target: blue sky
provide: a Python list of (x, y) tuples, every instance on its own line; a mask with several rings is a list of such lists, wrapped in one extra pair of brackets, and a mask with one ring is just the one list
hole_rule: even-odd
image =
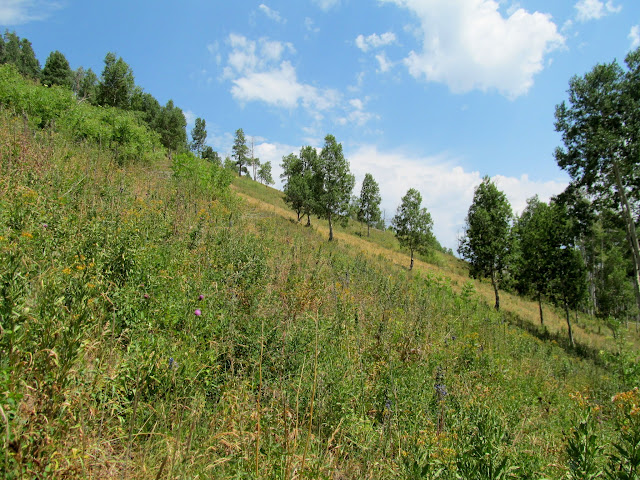
[(357, 181), (355, 195), (366, 172), (371, 172), (380, 185), (386, 217), (391, 219), (402, 195), (411, 187), (418, 189), (434, 220), (434, 230), (441, 243), (455, 250), (474, 189), (484, 175), (490, 175), (509, 198), (516, 213), (522, 210), (528, 197), (537, 194), (545, 200), (563, 190), (569, 177), (557, 167), (552, 153), (561, 141), (553, 126), (555, 105), (566, 99), (569, 78), (588, 72), (595, 64), (624, 59), (626, 53), (640, 45), (640, 2), (633, 0), (299, 0), (216, 1), (188, 0), (177, 2), (138, 0), (100, 2), (72, 0), (0, 0), (0, 25), (31, 41), (42, 66), (51, 51), (62, 51), (74, 69), (83, 66), (101, 74), (105, 53), (113, 51), (131, 65), (137, 83), (164, 104), (170, 98), (185, 111), (191, 129), (196, 116), (205, 118), (209, 135), (206, 142), (223, 155), (229, 154), (235, 130), (242, 127), (261, 161), (271, 160), (277, 178), (282, 156), (308, 145), (321, 147), (326, 133), (332, 133), (342, 145)]

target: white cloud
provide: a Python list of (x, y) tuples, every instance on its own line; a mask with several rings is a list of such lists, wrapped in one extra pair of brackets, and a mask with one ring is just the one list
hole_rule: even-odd
[(313, 19), (309, 17), (305, 17), (304, 21), (304, 25), (308, 32), (316, 33), (320, 31), (320, 29), (319, 28), (315, 26)]
[(327, 11), (340, 3), (340, 0), (313, 0), (313, 4), (314, 3), (323, 10)]
[(278, 23), (286, 23), (286, 19), (283, 19), (278, 11), (276, 11), (264, 4), (260, 4), (259, 9), (270, 19)]
[(370, 49), (373, 49), (392, 44), (396, 42), (396, 37), (394, 33), (390, 32), (386, 32), (381, 35), (373, 34), (365, 37), (361, 34), (356, 38), (355, 42), (357, 47), (364, 52), (366, 52)]
[(34, 21), (44, 20), (54, 11), (62, 8), (62, 4), (58, 2), (39, 0), (2, 0), (0, 3), (0, 25), (18, 25), (27, 23)]
[[(479, 171), (468, 172), (456, 164), (455, 160), (443, 155), (422, 158), (399, 152), (381, 152), (374, 146), (362, 146), (351, 153), (345, 153), (350, 162), (351, 169), (359, 183), (364, 177), (365, 173), (371, 173), (379, 184), (382, 198), (382, 207), (385, 211), (386, 220), (389, 222), (394, 215), (402, 197), (409, 188), (417, 188), (423, 196), (423, 205), (431, 214), (434, 221), (434, 232), (439, 242), (444, 246), (457, 250), (457, 236), (462, 232), (468, 209), (472, 201), (475, 187), (483, 180)], [(532, 181), (524, 174), (520, 178), (497, 176), (493, 179), (501, 190), (505, 192), (515, 212), (520, 213), (526, 205), (526, 200), (536, 194), (544, 201), (564, 190), (566, 183), (561, 181)], [(359, 193), (360, 184), (354, 190), (355, 194)]]
[(629, 34), (628, 37), (631, 41), (631, 44), (630, 49), (635, 49), (639, 47), (640, 47), (640, 25), (635, 25), (633, 26), (632, 26)]
[(365, 103), (362, 99), (354, 98), (349, 101), (349, 110), (346, 116), (342, 117), (337, 120), (338, 124), (343, 125), (351, 124), (352, 125), (362, 126), (372, 119), (378, 119), (379, 116), (370, 112), (364, 111)]
[(533, 84), (533, 77), (543, 69), (545, 55), (564, 45), (564, 38), (559, 32), (549, 15), (537, 12), (530, 13), (519, 7), (507, 19), (499, 12), (499, 4), (492, 0), (382, 0), (408, 9), (419, 18), (421, 28), (422, 52), (411, 51), (405, 61), (411, 75), (417, 78), (446, 84), (454, 93), (464, 93), (476, 89), (483, 91), (494, 89), (511, 99), (527, 93)]
[(293, 109), (301, 105), (309, 110), (322, 111), (330, 109), (338, 105), (341, 96), (337, 91), (330, 89), (323, 89), (307, 84), (302, 83), (298, 80), (296, 71), (290, 61), (282, 59), (285, 53), (296, 53), (293, 45), (263, 38), (256, 42), (240, 35), (233, 34), (228, 37), (232, 49), (228, 57), (228, 64), (224, 71), (224, 76), (232, 81), (231, 93), (235, 99), (241, 102), (260, 101), (274, 106)]
[(393, 65), (393, 64), (386, 56), (385, 52), (381, 52), (381, 53), (376, 55), (375, 57), (379, 64), (378, 72), (383, 73), (387, 72)]
[(623, 7), (614, 5), (612, 0), (608, 0), (606, 4), (600, 0), (580, 0), (573, 6), (577, 11), (577, 21), (584, 22), (591, 20), (599, 19), (610, 13), (619, 13)]
[(184, 110), (183, 113), (185, 118), (187, 122), (187, 126), (190, 126), (195, 125), (195, 120), (197, 117), (195, 113), (193, 111), (189, 110)]

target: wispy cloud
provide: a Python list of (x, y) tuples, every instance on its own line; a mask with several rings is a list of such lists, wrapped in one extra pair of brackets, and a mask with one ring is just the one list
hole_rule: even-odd
[(341, 0), (313, 0), (313, 4), (314, 3), (323, 10), (326, 11), (338, 5), (339, 5)]
[(0, 3), (0, 25), (18, 25), (46, 19), (55, 11), (64, 7), (62, 2), (39, 0), (2, 0)]
[(596, 20), (612, 13), (616, 13), (621, 12), (622, 6), (614, 4), (612, 0), (608, 0), (606, 4), (600, 0), (580, 0), (573, 6), (577, 11), (576, 19), (581, 22), (585, 22), (591, 20)]
[(454, 93), (465, 93), (475, 89), (483, 91), (494, 90), (511, 99), (527, 93), (532, 86), (534, 76), (544, 68), (546, 55), (564, 45), (564, 38), (549, 15), (537, 12), (530, 13), (521, 8), (514, 11), (506, 18), (499, 12), (499, 3), (492, 0), (459, 0), (455, 2), (448, 0), (381, 0), (410, 10), (420, 21), (420, 35), (422, 43), (422, 51), (411, 51), (404, 61), (411, 75), (418, 79), (446, 84)]
[(632, 26), (629, 34), (628, 37), (631, 41), (631, 44), (630, 49), (635, 49), (639, 47), (640, 47), (640, 25), (635, 25), (633, 26)]
[(278, 11), (272, 9), (266, 5), (264, 4), (260, 4), (259, 7), (260, 11), (261, 11), (270, 19), (278, 23), (286, 23), (286, 19), (282, 18), (282, 17)]

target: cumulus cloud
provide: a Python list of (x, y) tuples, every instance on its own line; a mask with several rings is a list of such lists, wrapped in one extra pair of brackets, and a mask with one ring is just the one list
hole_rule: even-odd
[(272, 9), (266, 5), (264, 4), (260, 4), (259, 7), (260, 11), (261, 11), (270, 19), (278, 23), (286, 23), (286, 19), (283, 19), (278, 11)]
[(331, 118), (341, 124), (343, 118), (360, 125), (377, 116), (344, 102), (341, 92), (331, 88), (323, 88), (302, 82), (298, 77), (295, 67), (285, 56), (296, 52), (292, 44), (262, 38), (257, 41), (251, 40), (241, 35), (231, 34), (227, 42), (231, 47), (223, 73), (223, 78), (232, 82), (231, 93), (234, 98), (241, 103), (260, 102), (273, 106), (292, 110), (302, 106), (317, 121), (322, 120), (327, 112), (331, 112)]
[(40, 0), (5, 0), (0, 3), (0, 24), (5, 25), (18, 25), (46, 19), (54, 11), (62, 8), (61, 2), (55, 2)]
[(335, 90), (327, 89), (321, 89), (311, 85), (302, 83), (298, 80), (296, 71), (290, 61), (282, 59), (286, 53), (296, 53), (292, 44), (262, 38), (256, 42), (240, 35), (231, 34), (228, 40), (231, 50), (228, 56), (228, 64), (224, 70), (224, 77), (231, 80), (233, 84), (231, 91), (234, 98), (240, 102), (259, 101), (275, 106), (293, 109), (301, 105), (307, 108), (313, 108), (319, 110), (326, 110), (336, 105), (339, 99), (339, 94)]
[(573, 6), (577, 11), (577, 20), (581, 22), (586, 22), (586, 21), (599, 19), (611, 13), (616, 13), (620, 12), (622, 7), (614, 5), (612, 0), (608, 0), (606, 4), (600, 0), (580, 0)]
[(394, 33), (390, 32), (386, 32), (381, 35), (373, 34), (365, 37), (361, 34), (356, 38), (355, 42), (357, 47), (364, 52), (366, 52), (370, 49), (375, 49), (384, 46), (392, 44), (396, 42), (396, 37)]
[[(354, 191), (357, 195), (365, 173), (371, 173), (379, 184), (382, 198), (382, 206), (388, 223), (394, 215), (402, 197), (409, 188), (416, 188), (422, 194), (423, 204), (431, 214), (434, 221), (434, 232), (441, 245), (457, 250), (457, 236), (462, 232), (468, 210), (473, 198), (474, 189), (482, 180), (482, 174), (477, 171), (468, 172), (456, 164), (455, 160), (444, 155), (423, 158), (406, 154), (402, 152), (381, 152), (375, 146), (360, 146), (354, 151), (345, 153), (358, 182)], [(520, 213), (526, 205), (526, 200), (536, 194), (544, 201), (548, 201), (550, 197), (563, 191), (567, 184), (561, 181), (532, 181), (526, 174), (518, 178), (513, 177), (497, 176), (493, 179), (501, 190), (505, 192), (515, 212)]]
[(631, 49), (635, 49), (639, 47), (640, 45), (640, 25), (634, 25), (636, 26), (632, 26), (629, 34), (628, 37), (631, 41), (631, 45), (630, 47)]
[(483, 91), (496, 90), (511, 99), (527, 93), (533, 84), (533, 77), (544, 68), (544, 56), (564, 45), (564, 38), (549, 15), (537, 12), (530, 13), (521, 8), (516, 9), (506, 18), (499, 12), (499, 3), (494, 0), (459, 0), (455, 2), (448, 0), (382, 0), (410, 10), (420, 21), (420, 39), (422, 43), (422, 51), (411, 51), (404, 61), (411, 75), (416, 78), (446, 84), (454, 93), (464, 93), (476, 89)]

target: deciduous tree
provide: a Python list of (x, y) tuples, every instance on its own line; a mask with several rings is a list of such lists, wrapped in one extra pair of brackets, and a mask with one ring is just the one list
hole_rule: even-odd
[(333, 221), (348, 216), (351, 195), (355, 182), (354, 176), (350, 172), (349, 163), (344, 157), (341, 144), (337, 143), (335, 137), (329, 134), (325, 138), (325, 143), (316, 163), (313, 167), (313, 180), (315, 207), (316, 214), (321, 218), (327, 219), (329, 223), (329, 240), (333, 241)]
[(233, 156), (239, 176), (242, 176), (243, 171), (248, 173), (246, 166), (248, 159), (247, 155), (248, 153), (248, 148), (246, 144), (245, 136), (242, 127), (241, 129), (236, 130), (234, 144), (232, 148)]
[(272, 176), (272, 169), (271, 162), (267, 161), (261, 165), (259, 169), (257, 174), (258, 178), (263, 184), (267, 185), (271, 185), (275, 183)]
[(419, 252), (426, 253), (433, 240), (432, 228), (433, 224), (431, 217), (426, 208), (421, 207), (422, 199), (421, 195), (416, 189), (412, 188), (407, 191), (406, 195), (402, 197), (401, 202), (392, 221), (392, 225), (400, 245), (410, 250), (410, 265), (409, 270), (412, 270), (414, 263), (414, 252)]
[(464, 234), (460, 241), (458, 251), (463, 258), (469, 262), (470, 275), (474, 278), (483, 277), (490, 278), (494, 290), (496, 311), (500, 309), (499, 287), (507, 262), (510, 250), (510, 234), (512, 211), (509, 203), (504, 193), (498, 190), (493, 182), (485, 176), (481, 184), (475, 189), (473, 201), (468, 212)]
[(195, 152), (199, 156), (204, 148), (207, 135), (206, 127), (206, 123), (204, 119), (198, 117), (195, 121), (195, 125), (191, 132), (192, 141), (191, 144), (191, 150)]
[(135, 84), (132, 70), (126, 62), (120, 57), (116, 58), (115, 53), (109, 52), (105, 57), (104, 62), (105, 64), (98, 87), (98, 104), (126, 109), (130, 109), (131, 98)]
[(381, 201), (379, 186), (371, 174), (366, 173), (363, 182), (359, 199), (358, 220), (359, 220), (367, 224), (367, 236), (370, 236), (370, 229), (371, 225), (379, 221), (381, 217), (380, 205)]

